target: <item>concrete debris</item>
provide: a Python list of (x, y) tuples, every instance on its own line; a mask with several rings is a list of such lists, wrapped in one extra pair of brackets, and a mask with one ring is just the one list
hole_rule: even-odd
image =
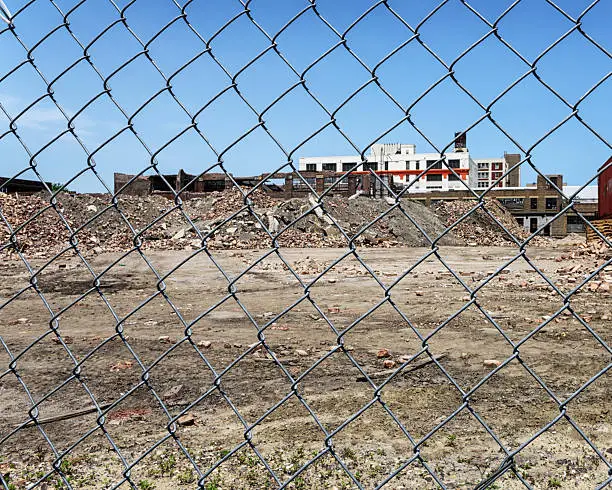
[[(251, 193), (248, 200), (237, 190), (221, 192), (213, 192), (203, 197), (186, 200), (177, 208), (174, 202), (161, 196), (118, 196), (116, 207), (108, 196), (97, 194), (59, 194), (56, 205), (49, 207), (49, 197), (42, 194), (25, 196), (5, 195), (0, 203), (2, 213), (16, 233), (14, 247), (8, 227), (0, 227), (0, 245), (9, 244), (0, 253), (4, 256), (20, 251), (34, 257), (48, 257), (70, 246), (71, 233), (85, 224), (98, 209), (108, 209), (76, 234), (79, 250), (84, 253), (124, 252), (134, 247), (135, 233), (140, 233), (137, 241), (142, 249), (197, 250), (203, 246), (212, 249), (248, 249), (272, 246), (274, 237), (280, 246), (297, 248), (346, 247), (349, 239), (353, 239), (356, 246), (367, 247), (430, 246), (428, 239), (405, 215), (409, 215), (432, 240), (444, 233), (446, 228), (473, 208), (475, 203), (470, 201), (457, 201), (438, 203), (430, 207), (408, 199), (400, 200), (401, 210), (396, 208), (377, 221), (395, 200), (361, 198), (352, 200), (342, 197), (326, 197), (320, 200), (313, 196), (283, 200), (276, 199), (261, 191)], [(464, 245), (472, 242), (478, 245), (508, 245), (512, 240), (483, 209), (479, 209), (439, 240), (439, 245)], [(495, 201), (486, 201), (485, 208), (516, 237), (522, 239), (527, 235), (509, 213)], [(580, 254), (605, 253), (599, 245), (583, 245)], [(28, 223), (39, 211), (46, 208), (44, 212)], [(537, 243), (545, 238), (537, 237), (530, 243)]]

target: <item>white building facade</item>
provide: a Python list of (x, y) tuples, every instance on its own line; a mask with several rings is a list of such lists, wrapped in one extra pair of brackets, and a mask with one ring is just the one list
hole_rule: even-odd
[[(519, 160), (507, 158), (507, 154), (500, 158), (473, 160), (467, 148), (456, 148), (454, 152), (447, 152), (442, 160), (438, 153), (417, 153), (415, 144), (374, 144), (371, 148), (364, 165), (355, 170), (360, 171), (367, 171), (371, 169), (375, 171), (393, 175), (395, 185), (409, 186), (408, 192), (418, 192), (455, 190), (464, 190), (468, 188), (488, 188)], [(299, 171), (322, 171), (345, 172), (352, 170), (362, 160), (358, 155), (350, 156), (305, 157), (299, 159)], [(513, 184), (508, 176), (496, 184), (500, 187), (507, 187)], [(515, 185), (519, 184), (518, 168), (512, 172)], [(429, 169), (426, 175), (420, 176), (425, 169)]]

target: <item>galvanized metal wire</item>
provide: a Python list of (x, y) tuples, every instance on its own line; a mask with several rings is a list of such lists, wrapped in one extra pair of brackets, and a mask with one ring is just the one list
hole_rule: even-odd
[[(499, 26), (524, 0), (516, 0), (492, 22), (467, 0), (456, 2), (480, 20), (487, 32), (448, 63), (429, 46), (421, 31), (450, 0), (441, 1), (415, 26), (401, 16), (393, 0), (372, 1), (370, 6), (345, 29), (339, 29), (321, 13), (317, 0), (309, 0), (276, 32), (267, 32), (251, 7), (257, 3), (250, 0), (231, 0), (240, 10), (208, 38), (190, 21), (191, 9), (206, 8), (193, 1), (169, 1), (175, 13), (150, 39), (142, 39), (130, 23), (130, 7), (145, 0), (124, 1), (104, 0), (115, 10), (115, 19), (86, 44), (75, 32), (70, 21), (89, 0), (80, 0), (67, 10), (57, 0), (31, 0), (12, 10), (0, 0), (0, 38), (16, 40), (22, 61), (0, 76), (0, 85), (24, 66), (30, 67), (46, 89), (16, 115), (0, 103), (7, 124), (0, 128), (0, 140), (13, 137), (29, 156), (29, 164), (11, 177), (15, 180), (32, 171), (46, 188), (47, 205), (15, 229), (0, 204), (0, 223), (9, 231), (10, 239), (0, 245), (0, 252), (13, 250), (29, 274), (29, 284), (0, 304), (0, 310), (31, 292), (41, 301), (49, 314), (49, 329), (23, 350), (15, 352), (4, 342), (0, 325), (0, 344), (11, 361), (0, 367), (0, 380), (16, 380), (28, 397), (30, 407), (19, 427), (0, 429), (0, 447), (33, 424), (54, 455), (53, 467), (32, 486), (40, 487), (51, 478), (59, 478), (67, 488), (73, 488), (61, 463), (76, 449), (95, 434), (102, 434), (123, 465), (122, 477), (109, 486), (139, 488), (132, 475), (135, 468), (167, 441), (173, 441), (197, 474), (197, 487), (205, 489), (214, 471), (245, 448), (251, 450), (279, 489), (288, 487), (318, 460), (331, 455), (357, 489), (365, 487), (334, 446), (334, 438), (373, 406), (379, 406), (402, 433), (414, 451), (376, 486), (392, 488), (394, 479), (410, 465), (420, 466), (440, 489), (450, 485), (422, 455), (421, 447), (461, 414), (468, 414), (490, 436), (504, 456), (502, 464), (474, 488), (487, 489), (509, 472), (526, 488), (533, 488), (517, 468), (516, 459), (524, 449), (562, 421), (568, 422), (608, 469), (608, 478), (596, 487), (601, 489), (612, 483), (612, 460), (583, 430), (567, 409), (575, 399), (610, 370), (611, 362), (564, 399), (559, 397), (521, 356), (521, 346), (561, 315), (570, 315), (578, 321), (609, 356), (612, 350), (572, 305), (573, 297), (612, 261), (601, 264), (568, 292), (561, 291), (531, 258), (527, 248), (545, 225), (523, 240), (515, 236), (486, 208), (491, 189), (477, 190), (465, 186), (475, 201), (473, 207), (438, 236), (430, 236), (413, 218), (403, 202), (411, 186), (439, 162), (457, 176), (444, 157), (455, 141), (439, 147), (410, 115), (416, 105), (446, 79), (480, 108), (480, 116), (462, 131), (467, 133), (486, 120), (509, 139), (524, 155), (518, 166), (531, 169), (563, 197), (565, 203), (555, 218), (573, 210), (610, 247), (612, 243), (575, 209), (578, 192), (568, 196), (533, 163), (533, 150), (570, 121), (576, 122), (610, 150), (612, 144), (583, 117), (580, 108), (596, 89), (610, 80), (610, 70), (576, 101), (567, 100), (538, 71), (540, 62), (570, 34), (576, 33), (608, 59), (612, 57), (605, 47), (584, 30), (583, 19), (601, 0), (595, 0), (576, 17), (551, 0), (545, 1), (567, 20), (571, 27), (531, 61), (500, 35)], [(295, 158), (302, 147), (326, 129), (334, 129), (362, 158), (351, 171), (366, 163), (366, 153), (370, 146), (406, 122), (441, 155), (409, 185), (399, 190), (390, 187), (376, 172), (369, 171), (391, 199), (388, 210), (353, 234), (343, 229), (326, 206), (325, 199), (341, 182), (341, 178), (320, 194), (304, 177), (297, 176), (315, 197), (315, 203), (291, 223), (274, 232), (256, 210), (251, 197), (264, 183), (247, 190), (238, 185), (226, 167), (223, 156), (256, 130), (262, 130), (287, 160), (268, 172), (298, 171)], [(185, 209), (182, 197), (186, 187), (176, 190), (167, 180), (156, 156), (185, 133), (196, 133), (217, 160), (196, 177), (221, 171), (242, 196), (242, 206), (211, 231), (201, 230)], [(488, 380), (516, 360), (557, 406), (559, 414), (516, 448), (507, 447), (470, 402), (472, 397)], [(479, 300), (479, 292), (499, 276), (506, 267), (522, 260), (557, 294), (563, 305), (522, 339), (514, 342)], [(431, 340), (465, 310), (475, 306), (513, 351), (511, 355), (466, 392), (432, 350)], [(428, 358), (459, 395), (462, 403), (421, 438), (415, 437), (385, 400), (383, 389), (408, 368)], [(485, 212), (516, 244), (516, 253), (476, 286), (469, 286), (441, 255), (440, 240), (478, 212)], [(398, 313), (420, 341), (421, 349), (382, 382), (372, 379), (344, 343), (347, 335), (384, 305)], [(297, 401), (309, 414), (324, 440), (319, 451), (287, 479), (274, 470), (254, 440), (253, 431), (289, 400)], [(418, 329), (394, 299), (395, 287), (424, 261), (435, 258), (470, 298), (427, 335)], [(332, 355), (343, 355), (367, 381), (372, 399), (330, 432), (301, 392), (300, 383)], [(378, 221), (397, 211), (418, 228), (430, 246), (427, 252), (388, 286), (362, 256), (355, 242)], [(336, 345), (298, 376), (291, 373), (266, 341), (267, 329), (302, 303), (311, 305), (325, 321), (336, 340)], [(178, 435), (177, 420), (210, 396), (220, 395), (243, 426), (244, 440), (208, 467), (202, 467)], [(309, 293), (331, 269), (347, 258), (355, 259), (381, 288), (378, 301), (349, 325), (341, 329)], [(224, 387), (224, 378), (240, 361), (257, 349), (264, 349), (287, 380), (288, 389), (284, 397), (252, 423), (247, 422)], [(496, 120), (496, 105), (515, 87), (529, 77), (567, 108), (566, 116), (531, 145), (524, 145)], [(305, 281), (286, 258), (278, 240), (304, 216), (321, 211), (340, 232), (346, 243), (346, 251), (309, 282)], [(235, 302), (248, 317), (259, 340), (219, 372), (192, 338), (194, 324), (227, 302)], [(108, 414), (138, 390), (146, 389), (166, 416), (166, 435), (131, 460), (125, 456), (108, 429)], [(214, 378), (208, 390), (177, 413), (172, 412), (149, 380), (151, 371), (180, 346), (190, 346)], [(525, 72), (487, 103), (474, 95), (455, 72), (456, 64), (489, 39), (494, 39), (524, 65)], [(302, 294), (281, 312), (262, 321), (254, 317), (241, 299), (240, 279), (271, 256), (280, 259), (301, 287)], [(192, 321), (185, 320), (167, 288), (167, 280), (190, 259), (201, 254), (208, 256), (227, 284), (227, 294)], [(39, 407), (70, 383), (78, 383), (89, 397), (96, 414), (96, 424), (67, 447), (60, 449), (39, 421)], [(140, 381), (127, 392), (110, 402), (97, 399), (81, 371), (82, 366), (112, 340), (124, 344), (140, 372)], [(236, 275), (227, 272), (216, 259), (208, 243), (216, 231), (246, 211), (267, 235), (269, 249)], [(405, 47), (419, 44), (445, 73), (407, 106), (378, 78), (378, 70)], [(151, 364), (144, 362), (123, 329), (126, 323), (152, 301), (162, 299), (182, 325), (183, 335)], [(358, 95), (373, 86), (404, 115), (364, 146), (357, 145), (339, 123), (335, 115)], [(104, 339), (84, 357), (76, 357), (61, 333), (61, 317), (90, 296), (99, 296), (114, 319), (114, 334)], [(179, 213), (195, 231), (200, 246), (168, 272), (159, 271), (143, 248), (146, 232), (170, 213)], [(101, 285), (109, 271), (131, 253), (140, 256), (157, 280), (157, 290), (123, 316), (116, 311)], [(79, 237), (87, 226), (108, 212), (116, 212), (133, 236), (133, 246), (102, 271), (95, 271), (83, 252)], [(289, 148), (266, 125), (268, 112), (295, 91), (305, 94), (328, 116), (327, 122)], [(310, 86), (309, 72), (336, 51), (345, 53), (359, 65), (368, 79), (335, 107), (328, 107)], [(20, 359), (47, 338), (55, 338), (71, 362), (71, 375), (43, 396), (33, 396), (21, 372)], [(258, 122), (225, 147), (215, 147), (198, 124), (198, 118), (206, 108), (230, 91), (238, 97), (255, 116)], [(173, 197), (173, 205), (144, 229), (137, 230), (117, 199), (138, 176), (151, 172), (159, 177)], [(405, 31), (405, 40), (371, 67), (352, 46), (348, 34), (373, 12), (385, 10)], [(298, 79), (263, 110), (256, 109), (242, 90), (242, 75), (266, 54), (274, 54)], [(74, 254), (91, 275), (91, 287), (60, 310), (52, 307), (38, 281), (42, 272), (66, 254)], [(96, 165), (96, 155), (122, 135), (129, 135), (146, 153), (150, 160), (130, 182), (116, 192), (102, 177)], [(300, 71), (283, 52), (281, 36), (308, 14), (336, 39), (335, 44)], [(63, 249), (40, 266), (34, 266), (19, 245), (19, 232), (46, 212), (54, 213), (70, 236)], [(173, 90), (173, 81), (200, 58), (207, 58), (225, 74), (227, 84), (194, 113)], [(140, 60), (146, 60), (163, 81), (163, 87), (133, 112), (121, 106), (110, 85), (116, 75)], [(93, 175), (108, 194), (108, 204), (80, 226), (72, 226), (57, 201), (61, 194), (83, 174)], [(228, 69), (216, 54), (215, 40), (238, 22), (247, 20), (267, 41), (267, 47), (236, 70)], [(167, 141), (146, 141), (135, 118), (161, 96), (169, 96), (191, 122)], [(80, 170), (58, 188), (48, 188), (37, 161), (42, 151), (53, 151), (59, 139), (68, 136), (82, 149)], [(148, 47), (178, 24), (199, 39), (200, 49), (194, 56), (171, 73), (164, 73)], [(108, 100), (123, 116), (123, 127), (96, 148), (85, 145), (77, 117), (100, 99)], [(54, 85), (81, 64), (89, 68), (99, 80), (96, 94), (70, 115), (54, 92)], [(52, 103), (66, 119), (62, 129), (43, 145), (32, 144), (20, 131), (20, 122), (41, 100)], [(141, 50), (108, 75), (99, 68), (91, 50), (112, 29), (121, 29), (139, 45)], [(66, 33), (81, 54), (73, 63), (52, 79), (39, 67), (37, 50), (59, 31)], [(25, 42), (21, 20), (36, 5), (46, 1), (54, 7), (61, 21), (32, 44)], [(0, 474), (1, 487), (9, 490), (9, 482)], [(587, 185), (597, 178), (600, 171), (594, 171)], [(508, 176), (509, 169), (496, 183)]]

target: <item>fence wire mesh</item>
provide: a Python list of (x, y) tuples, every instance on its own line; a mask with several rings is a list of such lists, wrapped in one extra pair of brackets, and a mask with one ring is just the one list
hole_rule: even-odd
[[(0, 198), (2, 273), (0, 308), (1, 375), (0, 481), (4, 488), (239, 488), (540, 488), (561, 486), (602, 489), (611, 483), (609, 314), (610, 238), (588, 221), (577, 197), (607, 169), (593, 167), (589, 181), (570, 194), (535, 163), (533, 152), (567, 124), (591, 134), (596, 145), (610, 152), (610, 140), (580, 113), (583, 105), (610, 81), (610, 52), (584, 25), (606, 0), (595, 0), (578, 13), (559, 2), (545, 1), (547, 16), (561, 17), (567, 29), (530, 60), (500, 34), (500, 26), (529, 1), (514, 0), (492, 20), (475, 2), (447, 0), (435, 3), (419, 22), (408, 21), (403, 2), (373, 1), (347, 26), (340, 28), (317, 0), (291, 2), (295, 13), (278, 30), (267, 32), (252, 0), (227, 0), (234, 11), (214, 32), (200, 32), (194, 15), (217, 7), (201, 2), (166, 1), (164, 22), (146, 39), (131, 25), (131, 11), (145, 2), (32, 0), (0, 3), (0, 42), (10, 43), (9, 68), (0, 73), (0, 112), (5, 116), (0, 139), (26, 155), (27, 164), (3, 182), (5, 188), (31, 177), (43, 185), (36, 202), (17, 214), (27, 196)], [(494, 210), (492, 190), (512, 172), (508, 168), (484, 189), (469, 187), (446, 157), (456, 139), (439, 146), (411, 115), (420, 102), (446, 82), (477, 106), (480, 115), (460, 131), (465, 135), (486, 122), (506, 137), (523, 154), (517, 168), (531, 169), (560, 201), (549, 220), (522, 235)], [(253, 134), (263, 135), (285, 158), (268, 173), (292, 172), (295, 185), (308, 191), (310, 199), (283, 223), (265, 213), (267, 178), (247, 187), (236, 179), (223, 158)], [(495, 119), (497, 105), (527, 79), (562, 105), (565, 115), (527, 146)], [(537, 69), (572, 34), (607, 62), (606, 72), (580, 98), (568, 100)], [(368, 167), (367, 150), (399, 127), (411, 127), (438, 155), (405, 186)], [(481, 100), (456, 72), (460, 63), (487, 42), (494, 42), (522, 64), (523, 73), (489, 100)], [(467, 191), (466, 204), (438, 231), (416, 216), (411, 192), (422, 178), (445, 167)], [(361, 158), (321, 188), (298, 171), (297, 155), (327, 130), (339, 137)], [(402, 51), (418, 44), (443, 74), (408, 103), (378, 75)], [(485, 33), (448, 62), (421, 33), (451, 4), (478, 20)], [(507, 247), (476, 274), (466, 247), (465, 259), (451, 256), (446, 245), (456, 230), (482, 216), (505, 237)], [(372, 88), (401, 114), (363, 145), (344, 128), (337, 114)], [(542, 265), (546, 258), (534, 245), (546, 227), (570, 213), (599, 239), (595, 248)], [(355, 61), (367, 78), (337, 103), (324, 102), (310, 83), (310, 74), (339, 52)], [(339, 218), (340, 203), (332, 198), (352, 172), (366, 170), (373, 187), (379, 189), (383, 207), (350, 226)], [(298, 124), (290, 146), (267, 124), (271, 113), (298, 92), (325, 114), (325, 124), (304, 133)], [(371, 16), (384, 14), (387, 22), (403, 30), (404, 41), (370, 65), (351, 44), (353, 32)], [(227, 135), (229, 144), (218, 145), (199, 124), (201, 116), (232, 93), (256, 119), (255, 125)], [(269, 55), (291, 72), (294, 82), (263, 107), (250, 101), (247, 75)], [(158, 157), (186, 136), (197, 139), (214, 157), (179, 186)], [(137, 172), (116, 189), (104, 179), (96, 158), (126, 138), (147, 154)], [(380, 259), (367, 245), (367, 236), (393, 218), (411, 224), (425, 246), (408, 255), (398, 250)], [(303, 68), (283, 50), (283, 37), (306, 20), (336, 40)], [(224, 75), (226, 83), (195, 109), (175, 91), (175, 81), (183, 76), (198, 84), (190, 69), (204, 58)], [(159, 88), (133, 110), (114, 94), (113, 81), (144, 63), (159, 80)], [(290, 247), (294, 232), (315, 216), (336, 239), (319, 266)], [(189, 121), (164, 140), (147, 139), (139, 126), (149, 107), (166, 97)], [(195, 37), (199, 47), (187, 61), (165, 73), (153, 53), (156, 44), (168, 42), (176, 29)], [(240, 31), (248, 25), (265, 41), (265, 48), (231, 69), (217, 53), (217, 43), (227, 35), (241, 50)], [(103, 100), (122, 114), (122, 124), (95, 147), (85, 143), (93, 129), (80, 118)], [(96, 47), (117, 30), (139, 46), (136, 52), (111, 71), (100, 69)], [(96, 92), (75, 109), (66, 107), (55, 87), (77, 70), (88, 70)], [(170, 203), (148, 214), (126, 194), (144, 175), (153, 176)], [(38, 162), (69, 141), (79, 149), (71, 155), (79, 168), (59, 184), (48, 184), (52, 170)], [(226, 191), (204, 210), (194, 208), (186, 197), (192, 183), (221, 173)], [(42, 88), (15, 111), (3, 98), (3, 85), (25, 70)], [(84, 178), (94, 179), (103, 193), (76, 220), (67, 202), (74, 197), (68, 190)], [(86, 40), (78, 34), (79, 13), (93, 4), (110, 7), (114, 19)], [(46, 103), (62, 116), (61, 128), (48, 138), (29, 118)], [(38, 54), (61, 36), (61, 48), (79, 53), (66, 67), (45, 72), (54, 61)], [(247, 220), (259, 233), (238, 253), (228, 230)], [(510, 270), (519, 282), (512, 285), (546, 314), (527, 319), (518, 298), (506, 290)], [(90, 229), (113, 216), (108, 242), (124, 244), (107, 255), (95, 249), (104, 246)], [(185, 224), (167, 240), (151, 236), (173, 217)], [(443, 280), (448, 291), (430, 306), (427, 279)], [(31, 22), (44, 12), (49, 23), (45, 30), (33, 36)], [(203, 227), (202, 214), (221, 208), (222, 217)], [(252, 276), (268, 282), (267, 291), (253, 290)], [(482, 361), (479, 354), (494, 346), (497, 358)], [(179, 248), (184, 255), (162, 256), (164, 248)], [(494, 298), (512, 298), (504, 313)], [(126, 276), (133, 284), (129, 294), (120, 287)], [(565, 280), (552, 269), (567, 265)], [(121, 155), (115, 154), (115, 170), (121, 171)]]

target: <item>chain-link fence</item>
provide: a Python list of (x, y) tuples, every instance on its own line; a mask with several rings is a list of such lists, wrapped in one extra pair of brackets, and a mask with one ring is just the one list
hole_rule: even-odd
[[(582, 198), (605, 172), (610, 148), (608, 126), (591, 123), (587, 103), (604, 106), (610, 85), (610, 56), (599, 24), (610, 12), (610, 2), (464, 2), (352, 2), (228, 0), (224, 2), (81, 0), (0, 1), (0, 93), (1, 217), (0, 351), (0, 478), (3, 488), (470, 488), (605, 488), (612, 482), (612, 437), (610, 368), (611, 242), (592, 202)], [(524, 142), (498, 118), (499, 107), (525, 82), (554, 103), (561, 116)], [(521, 157), (475, 186), (481, 161), (464, 168), (449, 153), (468, 154), (462, 139), (485, 126), (505, 139)], [(444, 143), (416, 112), (444, 86), (469, 102), (475, 117)], [(581, 58), (595, 57), (602, 72), (579, 97), (569, 98), (540, 68), (571, 38), (582, 43), (565, 61), (568, 73)], [(388, 167), (403, 145), (374, 165), (372, 146), (393, 137), (418, 138), (434, 150), (425, 165), (401, 168)], [(298, 158), (334, 152), (320, 142), (329, 133), (358, 156), (333, 169), (299, 167)], [(540, 166), (559, 134), (566, 145), (573, 134), (587, 135), (582, 161)], [(265, 168), (232, 167), (232, 153), (257, 137), (269, 144)], [(400, 84), (387, 83), (384, 71), (408, 50), (417, 49), (438, 76), (416, 69), (399, 69)], [(485, 97), (463, 77), (462, 62), (493, 46), (500, 51), (475, 63), (495, 94)], [(450, 55), (435, 39), (465, 22), (477, 35)], [(237, 103), (254, 123), (237, 129), (220, 114)], [(587, 169), (578, 187), (567, 186), (556, 175), (576, 164)], [(502, 85), (496, 58), (511, 57), (520, 74)], [(357, 84), (331, 68), (339, 55), (365, 78)], [(303, 63), (292, 49), (314, 44), (325, 35), (332, 40)], [(262, 63), (268, 71), (273, 61), (291, 82), (277, 89), (274, 74), (254, 76)], [(510, 179), (518, 169), (531, 172), (539, 184), (529, 189)], [(535, 31), (548, 34), (536, 56), (523, 55)], [(454, 191), (414, 192), (430, 182), (454, 182)], [(501, 32), (513, 17), (525, 30), (510, 41)], [(311, 127), (301, 123), (309, 111), (321, 112), (324, 122)], [(385, 103), (394, 111), (392, 119), (380, 118), (371, 107)], [(257, 94), (269, 85), (276, 91), (264, 104)], [(393, 31), (401, 40), (388, 49), (382, 40)], [(535, 114), (519, 113), (516, 120), (528, 127)], [(426, 83), (417, 93), (406, 85), (416, 79)], [(280, 109), (291, 117), (275, 126)], [(179, 170), (190, 157), (192, 175)], [(185, 124), (167, 123), (178, 112)], [(263, 47), (253, 49), (247, 30)], [(443, 127), (444, 113), (430, 117)], [(331, 102), (329, 86), (342, 96)], [(347, 119), (341, 113), (349, 107), (357, 111)], [(61, 85), (73, 76), (69, 94)], [(156, 48), (175, 43), (157, 57)], [(241, 55), (227, 62), (227, 51)], [(562, 239), (568, 229), (581, 232)], [(124, 57), (124, 46), (137, 46)]]

